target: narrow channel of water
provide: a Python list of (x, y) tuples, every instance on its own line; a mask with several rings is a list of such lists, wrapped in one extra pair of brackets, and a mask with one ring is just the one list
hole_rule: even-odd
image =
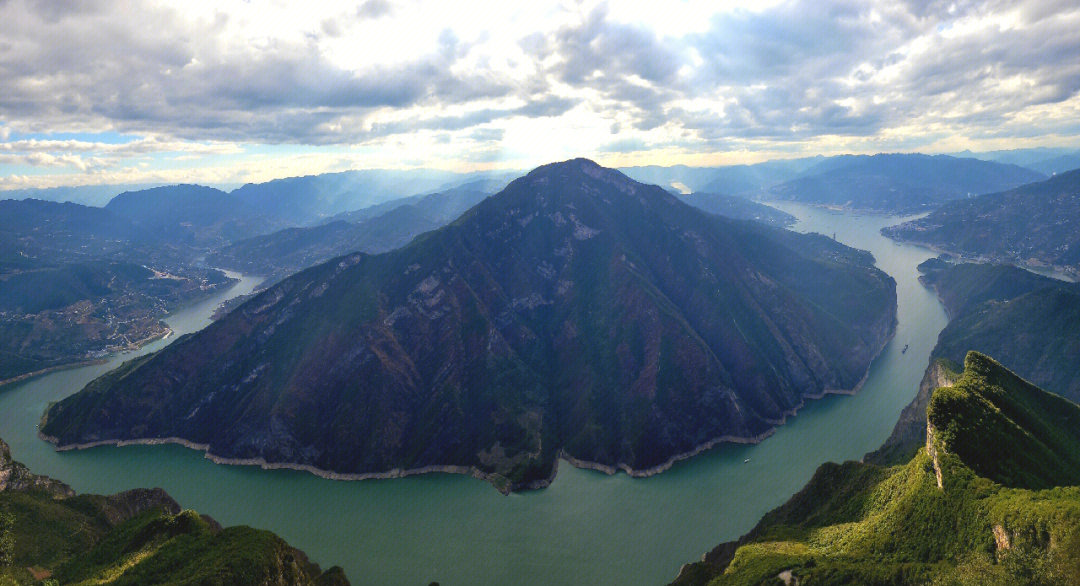
[[(898, 217), (860, 216), (789, 204), (777, 205), (800, 219), (797, 230), (820, 232), (874, 253), (878, 266), (896, 278), (899, 304), (897, 335), (873, 364), (865, 387), (856, 396), (831, 396), (811, 403), (763, 443), (755, 446), (726, 445), (679, 464), (663, 474), (645, 480), (580, 470), (563, 463), (555, 482), (544, 490), (504, 497), (484, 482), (443, 473), (402, 479), (347, 482), (324, 480), (302, 472), (215, 465), (194, 451), (177, 446), (102, 447), (83, 451), (58, 453), (36, 437), (36, 424), (48, 403), (64, 397), (136, 353), (123, 355), (103, 364), (54, 373), (0, 390), (0, 436), (12, 445), (13, 455), (39, 473), (55, 476), (82, 492), (109, 493), (140, 486), (164, 486), (182, 505), (210, 515), (227, 525), (244, 524), (273, 530), (325, 566), (342, 565), (354, 584), (425, 585), (434, 580), (446, 586), (485, 584), (663, 584), (674, 577), (682, 563), (693, 560), (719, 542), (736, 538), (800, 488), (822, 462), (859, 458), (885, 441), (901, 409), (914, 395), (931, 350), (947, 320), (937, 299), (917, 282), (916, 264), (934, 255), (925, 249), (893, 243), (878, 234), (881, 227), (901, 221)], [(182, 334), (205, 326), (214, 307), (226, 297), (251, 290), (258, 280), (245, 278), (235, 289), (173, 314), (167, 321), (177, 333), (138, 352), (154, 351)]]

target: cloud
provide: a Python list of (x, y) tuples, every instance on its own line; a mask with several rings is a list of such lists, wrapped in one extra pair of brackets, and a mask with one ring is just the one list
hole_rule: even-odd
[(388, 15), (391, 11), (391, 5), (385, 0), (367, 0), (359, 6), (357, 10), (357, 16), (363, 19), (376, 19)]
[[(1080, 6), (1069, 0), (908, 0), (797, 0), (731, 9), (685, 3), (666, 11), (639, 12), (593, 0), (551, 6), (478, 0), (483, 18), (455, 7), (368, 0), (345, 8), (235, 3), (208, 6), (134, 4), (95, 0), (70, 5), (43, 0), (0, 0), (0, 164), (116, 174), (137, 161), (228, 155), (239, 166), (254, 160), (245, 153), (276, 144), (324, 149), (329, 162), (358, 149), (370, 160), (508, 161), (508, 157), (543, 161), (564, 149), (639, 156), (655, 151), (693, 158), (727, 150), (803, 154), (841, 150), (918, 148), (953, 141), (1080, 141)], [(118, 134), (136, 138), (126, 143), (23, 139), (28, 134), (46, 138), (57, 133)]]
[[(446, 105), (504, 96), (511, 90), (499, 76), (483, 71), (455, 70), (455, 65), (468, 49), (446, 30), (434, 52), (401, 63), (345, 69), (327, 59), (320, 38), (270, 39), (256, 47), (236, 42), (224, 33), (227, 19), (190, 21), (170, 10), (145, 7), (107, 7), (81, 18), (14, 2), (0, 12), (0, 37), (11, 40), (12, 49), (0, 54), (0, 83), (9, 90), (0, 95), (0, 115), (32, 130), (101, 128), (110, 127), (132, 132), (157, 132), (193, 140), (239, 140), (310, 143), (347, 142), (353, 138), (348, 132), (336, 137), (326, 132), (337, 118), (354, 118), (381, 108), (399, 109), (432, 103)], [(321, 29), (327, 37), (339, 37), (343, 31), (333, 19), (323, 19)], [(385, 14), (379, 3), (364, 4), (367, 13)]]

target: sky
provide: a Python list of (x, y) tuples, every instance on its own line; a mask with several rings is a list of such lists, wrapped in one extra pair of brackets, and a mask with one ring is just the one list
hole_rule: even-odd
[(722, 165), (819, 154), (982, 151), (1043, 146), (1080, 148), (1080, 2), (1068, 1), (914, 1), (886, 0), (563, 2), (362, 0), (358, 2), (227, 0), (179, 2), (0, 0), (0, 189), (100, 184), (175, 183), (237, 184), (280, 177), (364, 168), (521, 169), (583, 155), (608, 165)]

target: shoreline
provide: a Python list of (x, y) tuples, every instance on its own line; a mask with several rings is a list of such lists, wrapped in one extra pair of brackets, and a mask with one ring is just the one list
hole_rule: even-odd
[(204, 458), (221, 465), (257, 466), (265, 470), (290, 470), (306, 472), (329, 480), (351, 481), (400, 478), (431, 473), (441, 473), (465, 475), (487, 482), (504, 495), (521, 490), (534, 490), (550, 486), (558, 474), (559, 461), (563, 460), (578, 469), (592, 470), (612, 475), (621, 471), (634, 478), (646, 478), (665, 472), (677, 463), (694, 457), (723, 443), (746, 444), (757, 444), (773, 435), (779, 426), (786, 424), (788, 417), (796, 416), (798, 411), (805, 407), (808, 400), (817, 400), (829, 395), (855, 395), (868, 379), (871, 366), (895, 335), (895, 323), (892, 331), (883, 342), (861, 378), (852, 389), (825, 389), (820, 393), (805, 395), (799, 405), (784, 413), (779, 421), (766, 421), (773, 427), (755, 436), (725, 435), (708, 440), (687, 451), (675, 454), (660, 464), (637, 470), (622, 462), (610, 465), (575, 458), (561, 448), (557, 454), (549, 477), (518, 485), (511, 485), (504, 476), (496, 473), (486, 473), (471, 465), (432, 465), (413, 468), (396, 468), (381, 472), (343, 473), (326, 470), (308, 464), (268, 462), (263, 458), (236, 458), (220, 456), (212, 453), (209, 444), (202, 444), (178, 437), (157, 438), (115, 439), (60, 445), (57, 437), (47, 435), (40, 431), (47, 421), (47, 411), (42, 416), (39, 425), (38, 438), (54, 445), (57, 452), (88, 449), (104, 446), (162, 445), (175, 444), (190, 449), (203, 452)]
[(0, 380), (0, 387), (59, 371), (106, 363), (110, 360), (126, 353), (135, 351), (152, 342), (169, 337), (175, 332), (166, 325), (164, 331), (126, 344), (110, 346), (104, 350), (108, 353), (100, 358), (65, 363), (16, 376), (8, 379)]
[(103, 358), (94, 359), (65, 363), (26, 373), (8, 379), (0, 380), (0, 387), (24, 381), (29, 379), (59, 371), (106, 363), (109, 358), (104, 356)]
[[(1072, 267), (1048, 264), (1040, 265), (1034, 265), (1017, 260), (1004, 257), (979, 255), (972, 256), (943, 248), (939, 246), (918, 240), (903, 238), (897, 238), (883, 233), (882, 235), (894, 242), (921, 247), (936, 253), (949, 255), (962, 262), (981, 264), (1005, 264), (1014, 266), (1045, 277), (1064, 282), (1080, 283), (1080, 272)], [(1039, 271), (1049, 271), (1057, 275), (1049, 275)]]

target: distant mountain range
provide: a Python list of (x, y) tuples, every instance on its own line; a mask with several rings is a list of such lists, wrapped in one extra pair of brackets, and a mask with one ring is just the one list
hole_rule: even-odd
[(697, 192), (682, 196), (683, 201), (706, 212), (735, 219), (756, 220), (772, 226), (781, 227), (791, 226), (797, 221), (794, 216), (770, 206), (758, 203), (741, 197), (718, 194)]
[(371, 207), (334, 216), (331, 222), (319, 226), (291, 228), (235, 242), (211, 254), (208, 260), (213, 265), (266, 276), (266, 284), (269, 285), (294, 272), (352, 252), (379, 253), (401, 247), (418, 235), (445, 225), (489, 195), (472, 187), (482, 185), (470, 184), (442, 192), (398, 199)]
[[(1007, 189), (1080, 166), (1080, 149), (1023, 149), (983, 153), (962, 152), (955, 156), (914, 154), (844, 155), (772, 160), (753, 164), (701, 167), (680, 165), (627, 167), (619, 169), (634, 179), (684, 193), (701, 192), (740, 196), (755, 199), (788, 199), (820, 205), (846, 206), (853, 209), (895, 212), (920, 211), (948, 200)], [(419, 194), (439, 192), (472, 183), (470, 189), (494, 194), (518, 173), (511, 171), (461, 173), (428, 169), (394, 170), (369, 169), (279, 179), (247, 184), (228, 192), (262, 216), (281, 226), (307, 226), (342, 219), (355, 222), (362, 218), (339, 216), (365, 208), (374, 213), (380, 204)], [(0, 196), (14, 199), (33, 198), (101, 206), (119, 192), (145, 191), (156, 186), (105, 185), (4, 191)]]
[(819, 235), (805, 235), (702, 213), (658, 187), (645, 185), (583, 159), (537, 168), (447, 226), (377, 257), (355, 253), (306, 270), (273, 286), (197, 334), (178, 340), (161, 352), (126, 363), (48, 410), (41, 432), (63, 447), (150, 438), (181, 438), (227, 461), (267, 463), (347, 475), (394, 475), (403, 470), (471, 472), (505, 490), (546, 485), (560, 456), (582, 465), (648, 474), (721, 439), (758, 440), (806, 401), (829, 391), (854, 389), (895, 326), (896, 297), (894, 280), (872, 266), (872, 257)]
[(737, 541), (722, 544), (705, 555), (703, 561), (684, 566), (675, 585), (813, 584), (1070, 584), (1077, 575), (1076, 559), (1080, 559), (1080, 430), (1080, 406), (1039, 389), (982, 354), (970, 352), (965, 359), (962, 376), (934, 391), (923, 416), (930, 430), (917, 453), (897, 466), (885, 467), (857, 462), (823, 464), (806, 486), (783, 505), (765, 515), (755, 528)]
[(1046, 178), (1042, 174), (1018, 166), (942, 155), (932, 156), (917, 154), (880, 154), (872, 156), (842, 157), (828, 159), (807, 171), (799, 177), (771, 187), (764, 197), (852, 209), (895, 213), (920, 211), (932, 208), (949, 201), (1011, 188)]
[(293, 226), (303, 226), (322, 222), (338, 214), (352, 211), (414, 194), (436, 192), (466, 183), (478, 181), (490, 181), (497, 186), (506, 173), (460, 173), (423, 169), (408, 170), (362, 170), (282, 179), (256, 184), (247, 184), (230, 193), (262, 213)]
[(105, 209), (127, 219), (172, 246), (182, 246), (200, 249), (223, 245), (241, 239), (269, 232), (284, 227), (286, 223), (267, 216), (238, 197), (213, 188), (195, 185), (176, 185), (122, 193), (110, 200)]
[(32, 199), (22, 200), (0, 200), (0, 274), (43, 267), (54, 267), (64, 263), (76, 262), (123, 254), (133, 248), (144, 246), (156, 240), (153, 234), (135, 225), (129, 220), (102, 209), (71, 203), (58, 203)]
[(191, 251), (154, 225), (143, 225), (107, 209), (37, 200), (4, 200), (0, 202), (0, 383), (65, 365), (96, 359), (111, 351), (123, 350), (166, 334), (168, 330), (160, 318), (182, 304), (208, 295), (235, 282), (220, 272), (190, 265)]
[(1080, 149), (1074, 148), (1039, 148), (1003, 150), (976, 153), (967, 150), (953, 155), (959, 157), (974, 158), (1022, 166), (1042, 173), (1049, 176), (1080, 168)]
[(895, 239), (929, 246), (961, 256), (1032, 265), (1054, 265), (1080, 275), (1080, 168), (1040, 182), (1033, 183), (1005, 191), (947, 204), (923, 218), (884, 229), (883, 234)]

